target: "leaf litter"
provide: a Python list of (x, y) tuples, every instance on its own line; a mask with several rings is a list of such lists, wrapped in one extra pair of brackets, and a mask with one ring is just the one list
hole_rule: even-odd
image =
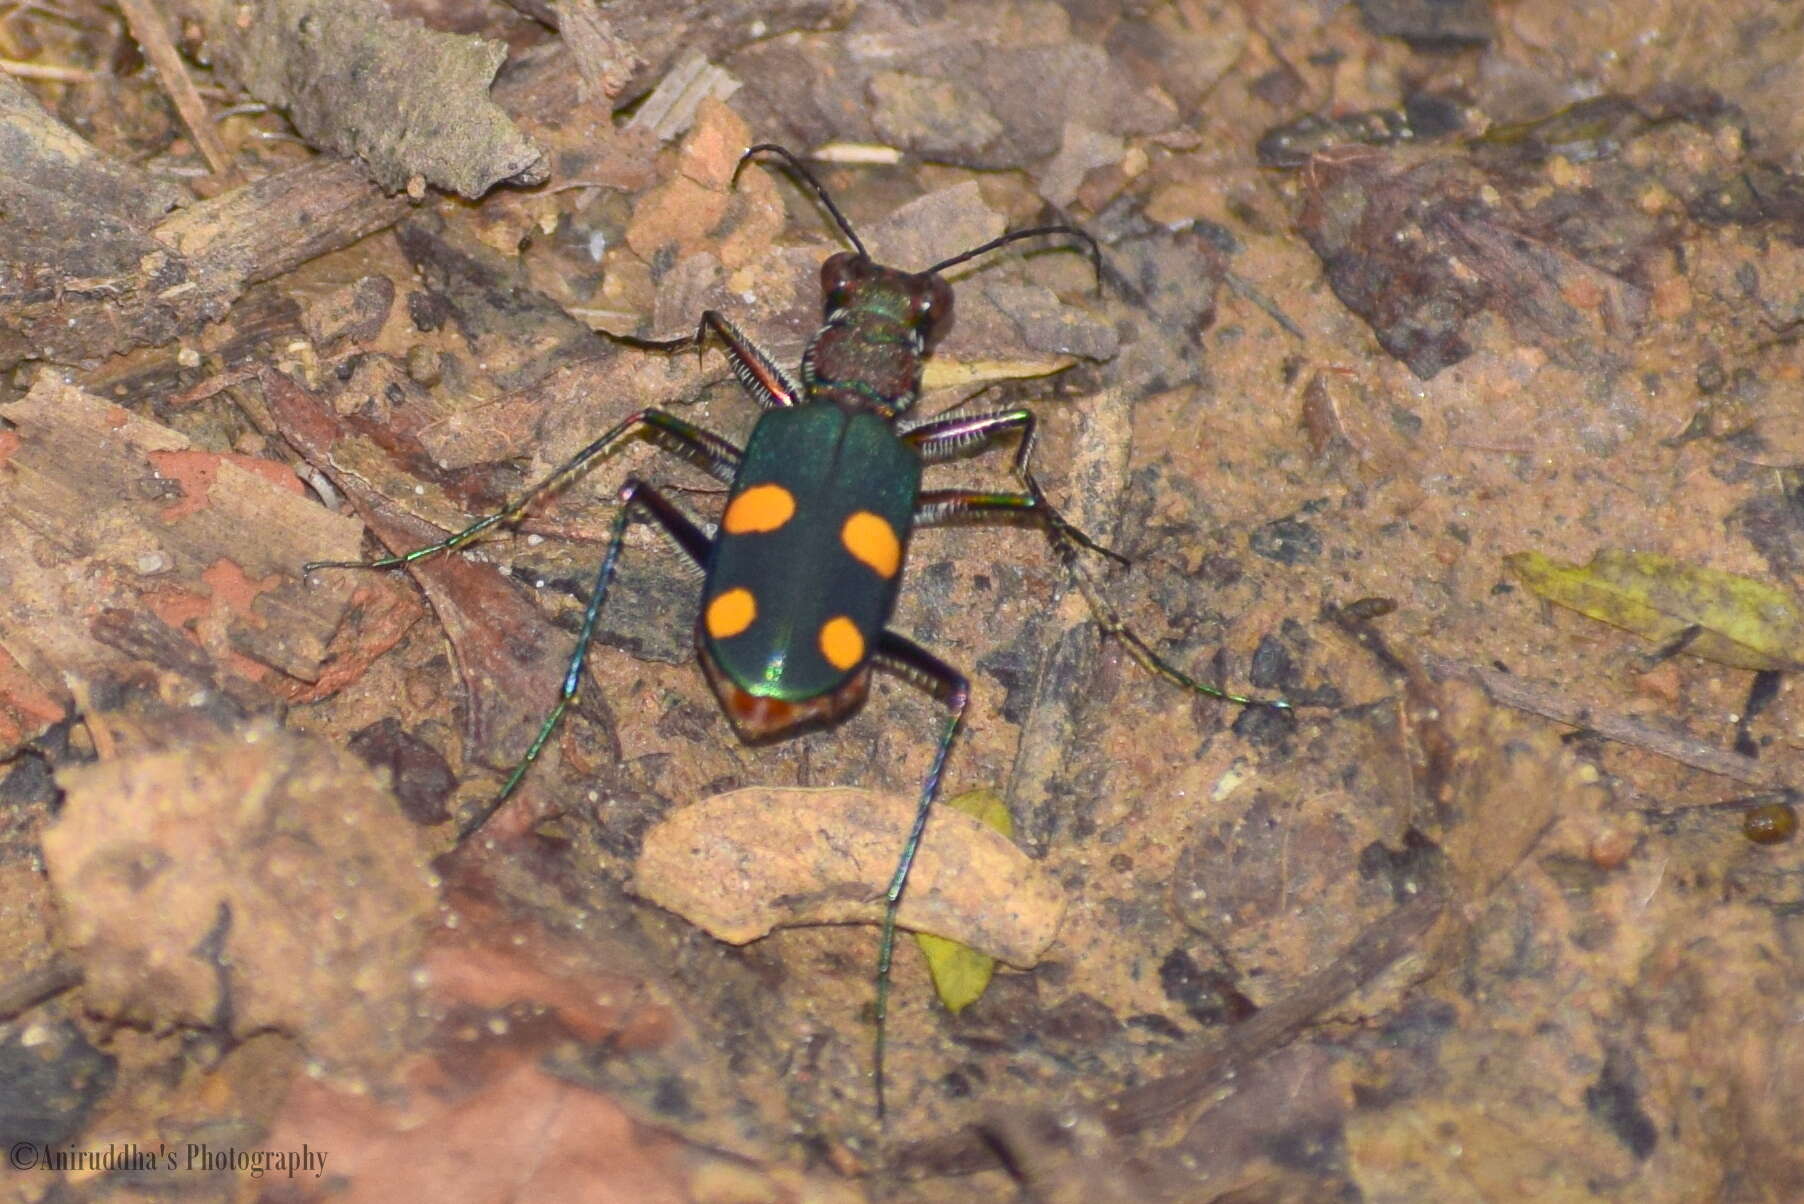
[[(327, 1141), (370, 1192), (475, 1190), (465, 1162), (428, 1156), (567, 1126), (535, 1149), (517, 1192), (638, 1184), (639, 1197), (784, 1194), (937, 1198), (1009, 1190), (999, 1152), (1029, 1184), (1101, 1184), (1146, 1198), (1573, 1194), (1577, 1199), (1795, 1196), (1803, 1171), (1791, 1135), (1800, 1083), (1783, 1001), (1796, 995), (1798, 842), (1757, 846), (1716, 803), (1786, 787), (1803, 741), (1789, 687), (1746, 725), (1740, 662), (1625, 663), (1620, 643), (1557, 620), (1522, 592), (1503, 557), (1527, 547), (1556, 564), (1635, 547), (1664, 558), (1619, 593), (1660, 616), (1655, 639), (1698, 652), (1719, 635), (1774, 662), (1795, 660), (1795, 641), (1719, 620), (1710, 597), (1740, 579), (1789, 600), (1804, 552), (1790, 414), (1796, 408), (1800, 36), (1767, 0), (1690, 9), (613, 3), (585, 16), (580, 71), (552, 33), (558, 12), (536, 2), (456, 16), (415, 5), (424, 27), (508, 59), (492, 88), (475, 72), (457, 106), (419, 68), (399, 82), (424, 93), (389, 102), (349, 87), (322, 97), (321, 120), (368, 129), (384, 103), (417, 114), (476, 104), (501, 141), (441, 174), (428, 155), (483, 140), (424, 136), (380, 167), (320, 155), (230, 67), (223, 27), (194, 22), (187, 69), (200, 81), (232, 170), (215, 174), (110, 14), (22, 9), (0, 24), (6, 61), (38, 73), (3, 81), (8, 139), (0, 356), (0, 941), (79, 1142), (104, 1133)], [(974, 704), (952, 762), (952, 789), (1001, 781), (1021, 844), (1056, 885), (1066, 918), (1031, 971), (1000, 970), (981, 999), (948, 1015), (917, 958), (900, 957), (891, 1030), (896, 1113), (880, 1131), (869, 1116), (867, 1025), (873, 932), (796, 927), (735, 949), (628, 895), (634, 860), (656, 824), (739, 787), (857, 785), (906, 799), (924, 768), (934, 708), (892, 687), (841, 727), (765, 749), (735, 743), (689, 661), (694, 582), (649, 532), (634, 531), (577, 712), (524, 794), (426, 888), (438, 893), (422, 951), (356, 960), (376, 937), (339, 867), (299, 859), (292, 914), (260, 910), (212, 851), (190, 901), (228, 904), (137, 960), (130, 910), (93, 911), (75, 840), (82, 772), (156, 782), (153, 817), (216, 807), (213, 836), (149, 833), (144, 849), (234, 848), (231, 789), (192, 791), (184, 763), (234, 782), (262, 756), (242, 739), (275, 723), (314, 752), (356, 746), (384, 766), (286, 822), (346, 819), (321, 848), (417, 868), (449, 843), (440, 815), (490, 795), (555, 686), (611, 512), (605, 500), (628, 472), (667, 481), (709, 515), (713, 485), (645, 448), (626, 449), (504, 538), (413, 577), (301, 582), (300, 561), (354, 554), (357, 525), (407, 547), (492, 508), (624, 414), (655, 403), (741, 437), (754, 416), (712, 351), (698, 357), (638, 354), (583, 328), (671, 336), (710, 306), (740, 322), (787, 366), (818, 319), (818, 264), (836, 246), (807, 197), (752, 168), (725, 188), (739, 146), (865, 148), (822, 167), (861, 230), (918, 267), (955, 222), (997, 229), (1064, 217), (1106, 246), (1103, 290), (1078, 256), (1046, 252), (971, 270), (925, 413), (1036, 403), (1043, 424), (1037, 463), (1052, 497), (1135, 565), (1098, 586), (1163, 654), (1194, 672), (1310, 703), (1294, 730), (1263, 729), (1145, 678), (1108, 642), (1031, 531), (922, 533), (896, 624), (973, 675)], [(317, 990), (337, 999), (392, 981), (390, 964), (427, 968), (416, 1008), (347, 1024), (285, 1005)], [(485, 182), (542, 170), (541, 188), (490, 187), (479, 200), (390, 189), (424, 180)], [(1362, 635), (1323, 619), (1348, 599), (1382, 596), (1397, 604)], [(1261, 140), (1312, 120), (1288, 171), (1260, 166)], [(274, 962), (229, 942), (335, 933)], [(401, 807), (378, 776), (437, 781), (432, 805)], [(1001, 479), (983, 458), (944, 468), (948, 484)], [(306, 1067), (353, 1066), (366, 1083), (306, 1077)], [(614, 112), (667, 91), (635, 128)], [(48, 881), (32, 861), (65, 831)]]

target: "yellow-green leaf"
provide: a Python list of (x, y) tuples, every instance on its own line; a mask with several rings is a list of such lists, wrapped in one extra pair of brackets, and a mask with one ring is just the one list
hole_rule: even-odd
[(1505, 556), (1505, 563), (1537, 596), (1663, 644), (1696, 629), (1683, 651), (1732, 667), (1754, 670), (1796, 669), (1804, 660), (1804, 617), (1791, 593), (1754, 579), (1693, 565), (1663, 555), (1607, 548), (1597, 552), (1588, 566), (1563, 564), (1534, 551)]
[(930, 357), (926, 362), (923, 372), (923, 388), (929, 390), (953, 387), (966, 387), (1047, 376), (1065, 370), (1076, 363), (1076, 357), (1068, 355), (1048, 355), (1034, 358), (957, 360), (941, 356)]
[[(995, 959), (958, 942), (926, 933), (915, 933), (914, 938), (926, 958), (938, 997), (947, 1010), (955, 1015), (982, 996), (994, 972)], [(1012, 837), (1012, 820), (1005, 802), (996, 790), (985, 788), (958, 795), (939, 804), (972, 816), (1005, 836)]]

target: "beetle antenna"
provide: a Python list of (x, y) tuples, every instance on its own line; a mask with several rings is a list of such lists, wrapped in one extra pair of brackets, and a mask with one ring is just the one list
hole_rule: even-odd
[(734, 172), (734, 181), (745, 163), (761, 153), (771, 153), (780, 157), (791, 172), (812, 188), (817, 197), (854, 248), (861, 260), (870, 261), (870, 256), (850, 224), (825, 188), (798, 157), (787, 149), (777, 144), (765, 143), (755, 145), (746, 150), (740, 158)]
[(1056, 235), (1068, 235), (1082, 240), (1086, 245), (1100, 286), (1102, 271), (1100, 249), (1094, 238), (1080, 227), (1064, 224), (1055, 224), (1010, 231), (979, 246), (942, 261), (926, 269), (926, 274), (935, 274), (1013, 242), (1029, 238)]

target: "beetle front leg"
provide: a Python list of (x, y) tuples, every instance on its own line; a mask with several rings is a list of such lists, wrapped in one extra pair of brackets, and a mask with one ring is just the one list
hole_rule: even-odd
[(704, 311), (694, 334), (670, 339), (650, 339), (624, 335), (608, 335), (615, 341), (641, 350), (674, 351), (693, 346), (700, 352), (710, 331), (718, 335), (724, 344), (734, 374), (744, 388), (763, 409), (794, 407), (803, 395), (802, 387), (731, 321), (717, 310)]
[(456, 550), (470, 543), (487, 530), (519, 519), (536, 499), (564, 487), (595, 459), (633, 434), (643, 434), (659, 446), (690, 459), (719, 480), (731, 484), (743, 454), (739, 449), (721, 437), (655, 408), (637, 411), (587, 446), (514, 501), (440, 541), (405, 553), (364, 561), (311, 562), (302, 566), (303, 575), (322, 568), (357, 568), (380, 569), (404, 566), (436, 554)]

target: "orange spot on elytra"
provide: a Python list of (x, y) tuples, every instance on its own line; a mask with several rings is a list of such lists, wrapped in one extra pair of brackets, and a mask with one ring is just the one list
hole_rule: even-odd
[(747, 489), (734, 498), (727, 508), (722, 521), (723, 530), (731, 534), (767, 533), (779, 529), (794, 515), (796, 506), (794, 497), (788, 490), (778, 484), (761, 484)]
[(828, 620), (819, 631), (819, 647), (826, 660), (836, 668), (847, 671), (856, 666), (863, 658), (865, 650), (865, 641), (857, 627), (848, 617), (841, 615)]
[(841, 542), (854, 557), (885, 579), (893, 578), (899, 569), (901, 561), (901, 544), (892, 526), (881, 517), (868, 511), (856, 511), (842, 525)]
[(716, 639), (730, 638), (746, 630), (757, 617), (756, 601), (750, 591), (742, 587), (736, 587), (717, 595), (706, 608), (705, 625), (709, 635)]

